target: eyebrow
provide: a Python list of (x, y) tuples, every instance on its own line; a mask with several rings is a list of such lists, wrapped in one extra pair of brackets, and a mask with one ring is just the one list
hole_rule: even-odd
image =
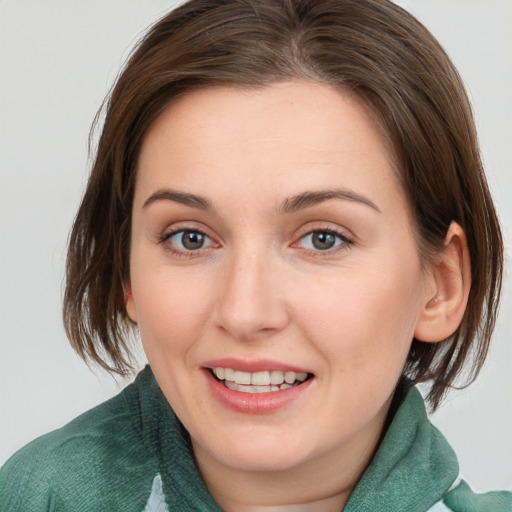
[(207, 199), (201, 196), (184, 192), (180, 192), (170, 189), (159, 189), (147, 198), (142, 207), (143, 209), (156, 202), (166, 200), (176, 202), (187, 206), (205, 211), (214, 211), (212, 203)]
[(281, 213), (291, 213), (311, 207), (325, 201), (333, 199), (338, 199), (351, 201), (363, 204), (371, 208), (380, 214), (381, 211), (376, 204), (366, 197), (351, 190), (345, 189), (337, 188), (333, 189), (306, 192), (287, 198), (279, 209)]
[[(367, 206), (381, 214), (381, 211), (376, 204), (366, 197), (351, 190), (338, 188), (329, 190), (310, 191), (304, 192), (286, 199), (279, 208), (279, 212), (283, 214), (293, 213), (332, 199), (338, 199), (351, 201), (360, 203)], [(170, 189), (159, 189), (148, 197), (143, 205), (143, 209), (156, 202), (165, 200), (179, 203), (187, 206), (205, 211), (212, 212), (215, 210), (211, 202), (205, 197), (189, 193), (181, 192)]]

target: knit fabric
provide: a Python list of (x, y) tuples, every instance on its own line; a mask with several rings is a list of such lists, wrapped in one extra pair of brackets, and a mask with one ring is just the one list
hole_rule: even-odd
[[(221, 511), (201, 479), (193, 458), (188, 435), (174, 414), (158, 386), (150, 369), (146, 367), (132, 384), (115, 397), (79, 417), (61, 429), (36, 439), (14, 455), (0, 471), (0, 512), (116, 512), (217, 512)], [(378, 451), (344, 508), (345, 512), (512, 512), (512, 493), (504, 491), (475, 495), (466, 483), (458, 479), (458, 465), (455, 455), (445, 439), (428, 421), (421, 396), (414, 387), (408, 392), (398, 410)]]

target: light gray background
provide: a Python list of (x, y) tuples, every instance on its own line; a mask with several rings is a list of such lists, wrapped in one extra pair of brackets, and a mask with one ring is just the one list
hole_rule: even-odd
[[(0, 464), (18, 448), (35, 437), (57, 427), (115, 393), (125, 385), (98, 371), (94, 375), (68, 347), (61, 323), (60, 309), (66, 238), (84, 186), (89, 166), (86, 142), (91, 121), (128, 52), (143, 30), (177, 2), (158, 0), (4, 0), (0, 2), (0, 354)], [(421, 19), (447, 49), (466, 81), (474, 105), (488, 177), (503, 221), (510, 260), (512, 233), (512, 51), (512, 0), (411, 0), (398, 2)], [(477, 490), (512, 486), (512, 278), (506, 278), (504, 300), (493, 347), (486, 367), (477, 382), (466, 391), (452, 393), (442, 409), (432, 417), (459, 454), (462, 473)]]

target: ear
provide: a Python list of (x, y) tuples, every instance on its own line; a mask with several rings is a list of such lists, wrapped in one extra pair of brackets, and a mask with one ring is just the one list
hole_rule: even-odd
[(135, 305), (132, 290), (131, 283), (128, 281), (124, 283), (125, 307), (126, 311), (129, 317), (132, 322), (137, 323), (137, 318)]
[(471, 283), (471, 266), (466, 236), (462, 228), (457, 223), (452, 222), (447, 232), (442, 252), (430, 269), (430, 279), (432, 284), (425, 298), (425, 303), (416, 326), (414, 335), (416, 339), (426, 342), (437, 342), (442, 341), (452, 335), (460, 325), (467, 305)]

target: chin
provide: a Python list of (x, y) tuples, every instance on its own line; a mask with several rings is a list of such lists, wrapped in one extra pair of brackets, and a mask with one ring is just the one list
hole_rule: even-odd
[[(249, 436), (241, 439), (233, 439), (233, 436), (227, 436), (225, 441), (219, 442), (217, 446), (208, 446), (204, 448), (217, 462), (234, 470), (254, 472), (268, 472), (289, 470), (300, 465), (307, 460), (311, 454), (304, 450), (304, 443), (296, 444), (288, 442), (284, 444), (282, 436), (272, 439), (265, 438), (255, 432), (253, 439)], [(196, 450), (196, 445), (193, 440), (194, 450)], [(254, 438), (258, 438), (258, 442), (254, 442)]]

